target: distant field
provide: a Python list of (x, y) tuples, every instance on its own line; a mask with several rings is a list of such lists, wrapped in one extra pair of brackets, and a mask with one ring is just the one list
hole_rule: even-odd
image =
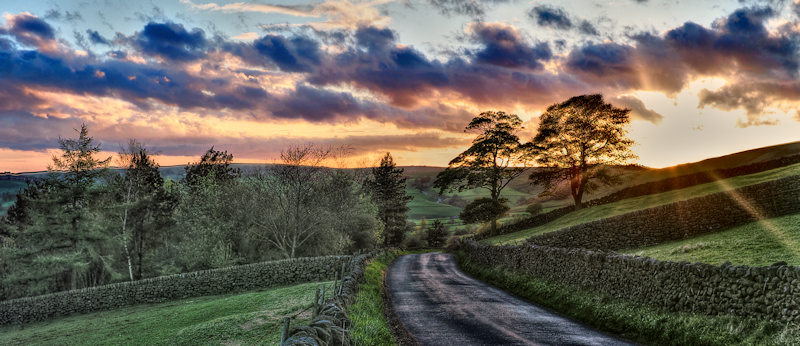
[[(279, 343), (281, 330), (279, 326), (283, 317), (305, 309), (311, 306), (317, 287), (327, 283), (330, 287), (333, 282), (312, 283), (257, 292), (192, 298), (157, 304), (143, 305), (120, 309), (66, 317), (38, 323), (0, 327), (0, 345), (85, 345), (104, 344), (137, 345), (170, 344), (185, 345), (210, 344), (266, 344), (275, 345)], [(291, 321), (293, 325), (307, 324), (312, 316), (307, 310)]]
[(501, 244), (523, 240), (533, 235), (559, 230), (559, 229), (613, 216), (625, 214), (635, 211), (719, 192), (800, 174), (800, 163), (772, 170), (718, 181), (663, 193), (627, 199), (604, 205), (583, 209), (577, 212), (568, 214), (554, 221), (541, 226), (528, 229), (522, 231), (490, 238), (483, 241), (495, 244)]
[[(27, 187), (26, 183), (22, 181), (0, 180), (0, 196), (4, 193), (9, 193), (15, 195), (19, 192), (20, 189)], [(0, 200), (0, 215), (5, 215), (7, 211), (15, 202), (15, 200)]]
[(738, 226), (728, 230), (653, 246), (626, 250), (621, 253), (652, 257), (660, 260), (677, 261), (700, 262), (717, 265), (730, 261), (735, 265), (766, 266), (780, 261), (784, 261), (793, 266), (800, 266), (800, 219), (800, 213), (781, 217), (763, 220)]

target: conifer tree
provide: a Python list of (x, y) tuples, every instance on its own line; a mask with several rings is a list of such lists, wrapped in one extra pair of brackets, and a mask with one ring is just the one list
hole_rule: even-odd
[(12, 256), (15, 264), (15, 272), (5, 278), (6, 284), (24, 284), (23, 294), (36, 294), (91, 286), (106, 283), (113, 272), (111, 265), (103, 259), (103, 243), (110, 238), (107, 228), (100, 220), (99, 196), (107, 192), (107, 188), (98, 181), (107, 175), (110, 158), (100, 160), (94, 156), (100, 152), (100, 145), (93, 144), (93, 138), (89, 137), (87, 127), (82, 124), (78, 139), (59, 139), (61, 155), (53, 157), (53, 164), (48, 167), (48, 175), (42, 180), (28, 186), (36, 192), (20, 194), (25, 197), (26, 210), (18, 212), (19, 227), (12, 236), (17, 246)]
[(372, 171), (373, 176), (365, 182), (366, 186), (372, 193), (372, 197), (375, 203), (378, 207), (378, 217), (384, 224), (384, 246), (396, 246), (402, 243), (406, 229), (406, 214), (409, 209), (406, 204), (413, 199), (413, 196), (407, 196), (405, 190), (407, 178), (403, 176), (403, 169), (397, 168), (390, 153), (388, 151), (381, 161), (380, 166), (374, 167)]
[(427, 241), (429, 246), (434, 247), (438, 247), (443, 246), (449, 234), (449, 233), (444, 226), (439, 220), (435, 220), (431, 228), (427, 229)]

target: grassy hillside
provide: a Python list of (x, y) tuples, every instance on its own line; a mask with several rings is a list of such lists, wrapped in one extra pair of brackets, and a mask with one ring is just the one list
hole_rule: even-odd
[(485, 241), (495, 244), (521, 241), (533, 235), (554, 231), (559, 229), (613, 216), (688, 199), (786, 177), (800, 174), (800, 163), (772, 170), (723, 180), (712, 183), (703, 184), (684, 189), (623, 200), (617, 202), (589, 208), (585, 208), (579, 211), (568, 214), (554, 221), (544, 225), (517, 232), (486, 239)]
[[(323, 284), (331, 286), (332, 282), (306, 284), (257, 292), (193, 298), (158, 304), (150, 304), (69, 317), (29, 324), (0, 327), (0, 344), (5, 345), (84, 345), (107, 344), (134, 345), (171, 344), (184, 345), (211, 344), (277, 344), (280, 340), (280, 324), (284, 316), (299, 312), (311, 306), (316, 288)], [(310, 311), (304, 311), (292, 320), (292, 325), (307, 324), (311, 319)]]
[(738, 226), (725, 231), (647, 247), (626, 250), (622, 253), (652, 257), (660, 260), (698, 262), (702, 262), (717, 265), (729, 261), (735, 265), (762, 266), (771, 265), (780, 261), (784, 261), (793, 266), (800, 266), (800, 213), (781, 217), (763, 220)]

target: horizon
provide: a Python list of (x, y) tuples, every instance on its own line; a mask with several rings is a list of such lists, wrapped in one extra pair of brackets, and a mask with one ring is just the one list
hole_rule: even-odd
[(107, 0), (47, 2), (13, 0), (5, 2), (0, 23), (0, 172), (31, 172), (44, 170), (58, 150), (58, 138), (77, 138), (73, 129), (85, 124), (106, 155), (133, 138), (162, 153), (156, 160), (165, 167), (191, 163), (211, 146), (234, 154), (234, 163), (267, 164), (291, 144), (352, 145), (358, 160), (371, 160), (389, 150), (399, 166), (443, 167), (468, 146), (474, 136), (462, 131), (471, 118), (483, 111), (502, 110), (519, 116), (525, 124), (519, 139), (529, 141), (545, 107), (580, 94), (602, 93), (606, 102), (632, 109), (628, 136), (639, 144), (632, 149), (641, 157), (633, 163), (657, 169), (800, 140), (800, 46), (793, 43), (800, 39), (800, 1), (697, 1), (690, 4), (651, 0), (634, 0), (604, 3), (576, 0), (558, 2), (387, 0), (272, 1), (248, 4), (231, 1), (172, 0), (159, 4)]

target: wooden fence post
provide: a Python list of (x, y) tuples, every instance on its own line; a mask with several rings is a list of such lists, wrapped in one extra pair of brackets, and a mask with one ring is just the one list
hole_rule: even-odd
[(286, 341), (288, 332), (289, 330), (290, 322), (290, 318), (288, 317), (284, 317), (283, 322), (283, 326), (281, 335), (281, 339), (280, 343), (281, 345)]
[(313, 317), (315, 317), (318, 315), (319, 311), (320, 301), (319, 303), (320, 294), (320, 290), (318, 287), (316, 290), (314, 304), (314, 308)]

